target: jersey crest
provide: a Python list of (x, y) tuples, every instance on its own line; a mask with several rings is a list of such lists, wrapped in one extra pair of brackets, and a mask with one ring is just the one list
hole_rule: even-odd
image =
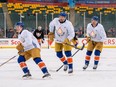
[(60, 28), (56, 31), (59, 36), (63, 36), (64, 34), (64, 32), (63, 32), (61, 27), (58, 27)]
[(94, 38), (96, 37), (96, 33), (93, 31), (91, 31), (90, 34), (91, 37)]

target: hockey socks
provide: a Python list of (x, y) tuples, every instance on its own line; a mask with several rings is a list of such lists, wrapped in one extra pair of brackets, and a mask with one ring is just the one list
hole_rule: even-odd
[(57, 53), (57, 57), (63, 62), (64, 66), (64, 71), (67, 71), (68, 67), (69, 69), (68, 73), (72, 73), (73, 71), (73, 60), (71, 56), (71, 51), (65, 51), (65, 54), (67, 58), (67, 60), (64, 55), (63, 57), (62, 51), (58, 52), (55, 53)]
[(85, 64), (83, 68), (84, 70), (88, 67), (90, 59), (90, 56), (86, 55), (85, 60)]
[(58, 51), (60, 52), (56, 52), (57, 57), (59, 58), (64, 65), (67, 65), (67, 61), (65, 57), (65, 55), (64, 57), (62, 51)]
[(94, 59), (94, 64), (93, 69), (97, 69), (97, 68), (99, 61), (100, 57), (99, 56), (95, 56)]
[(73, 65), (72, 62), (73, 64), (73, 59), (70, 57), (68, 58), (67, 59), (69, 67), (69, 69), (73, 69)]
[(61, 58), (59, 59), (64, 63), (62, 64), (67, 65), (67, 61), (65, 57), (64, 56)]
[(86, 55), (85, 60), (85, 65), (89, 65), (90, 57), (91, 56)]
[(25, 56), (20, 55), (18, 58), (18, 62), (20, 66), (25, 74), (30, 72), (29, 71), (29, 70), (25, 62), (26, 61), (24, 57)]
[(48, 71), (45, 64), (41, 59), (42, 58), (35, 58), (32, 60), (34, 60), (36, 64), (40, 67), (41, 71), (45, 74), (49, 72)]
[(102, 53), (98, 50), (95, 50), (95, 51), (94, 55), (95, 53), (94, 61), (94, 65), (98, 65), (98, 63), (100, 59), (100, 53)]
[(68, 58), (67, 59), (69, 67), (69, 72), (68, 70), (69, 75), (71, 73), (73, 73), (73, 59), (70, 57)]
[(67, 71), (68, 67), (66, 58), (64, 56), (61, 58), (59, 58), (64, 65), (64, 71)]
[(97, 50), (96, 49), (94, 55), (95, 53), (94, 61), (94, 65), (93, 69), (97, 69), (98, 64), (100, 59), (100, 55), (101, 51)]
[(98, 65), (100, 57), (99, 56), (95, 56), (94, 59), (94, 65)]
[(90, 57), (92, 53), (92, 51), (88, 51), (87, 49), (85, 60), (85, 64), (83, 68), (85, 70), (88, 66), (90, 61)]
[(67, 58), (68, 67), (69, 67), (68, 73), (71, 74), (69, 73), (73, 73), (73, 60), (71, 56), (72, 56), (71, 51), (65, 51), (65, 54)]

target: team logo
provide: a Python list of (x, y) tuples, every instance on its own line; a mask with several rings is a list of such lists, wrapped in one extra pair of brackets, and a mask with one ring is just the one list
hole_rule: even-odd
[(64, 32), (63, 32), (61, 27), (58, 27), (60, 28), (56, 31), (59, 36), (63, 36), (64, 34)]
[(93, 30), (90, 34), (91, 37), (94, 38), (96, 37), (96, 34)]

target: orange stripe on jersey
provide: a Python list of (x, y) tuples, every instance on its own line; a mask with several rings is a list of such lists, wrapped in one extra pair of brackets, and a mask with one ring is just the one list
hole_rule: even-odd
[(90, 56), (86, 55), (85, 59), (89, 61), (90, 60)]
[(21, 62), (20, 65), (21, 68), (27, 67), (26, 63), (25, 62)]
[(63, 57), (59, 59), (63, 62), (67, 60), (65, 59), (67, 58)]
[(100, 57), (99, 56), (95, 56), (94, 59), (94, 60), (99, 61)]
[(72, 58), (68, 58), (67, 60), (69, 65), (70, 64), (74, 61), (73, 60)]
[(38, 66), (42, 69), (44, 66), (45, 68), (45, 66), (44, 62), (40, 62), (39, 64), (38, 62)]

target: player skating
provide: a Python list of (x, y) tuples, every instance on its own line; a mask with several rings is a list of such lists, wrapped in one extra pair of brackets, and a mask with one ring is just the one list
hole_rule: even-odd
[(97, 69), (98, 64), (100, 59), (100, 54), (102, 51), (103, 47), (103, 43), (106, 38), (106, 34), (104, 30), (104, 26), (103, 28), (102, 24), (98, 23), (99, 18), (97, 16), (93, 16), (91, 20), (91, 24), (90, 22), (87, 26), (87, 39), (88, 43), (86, 55), (85, 60), (85, 64), (83, 68), (84, 70), (88, 67), (90, 60), (90, 58), (92, 54), (93, 50), (95, 50), (94, 53), (94, 64), (93, 69)]
[[(55, 40), (55, 49), (57, 57), (61, 60), (64, 65), (64, 71), (67, 71), (67, 68), (68, 70), (69, 68), (68, 73), (73, 73), (73, 60), (71, 56), (72, 55), (71, 51), (71, 47), (68, 45), (65, 44), (71, 44), (71, 42), (73, 39), (75, 35), (74, 28), (71, 22), (66, 19), (67, 14), (63, 12), (61, 12), (59, 16), (59, 18), (55, 18), (50, 22), (49, 29), (50, 30), (49, 37), (52, 42), (54, 38)], [(64, 49), (65, 56), (63, 55), (63, 51)]]
[(17, 45), (16, 49), (17, 48), (19, 52), (18, 62), (24, 73), (23, 78), (26, 78), (31, 77), (31, 74), (27, 66), (26, 61), (32, 57), (34, 61), (40, 68), (44, 75), (43, 78), (48, 77), (50, 77), (50, 75), (48, 71), (44, 62), (42, 61), (40, 53), (40, 45), (39, 45), (37, 40), (33, 35), (32, 33), (27, 30), (24, 30), (24, 24), (20, 22), (19, 22), (14, 26), (16, 26), (16, 30), (18, 33), (18, 38), (20, 41), (21, 42)]

